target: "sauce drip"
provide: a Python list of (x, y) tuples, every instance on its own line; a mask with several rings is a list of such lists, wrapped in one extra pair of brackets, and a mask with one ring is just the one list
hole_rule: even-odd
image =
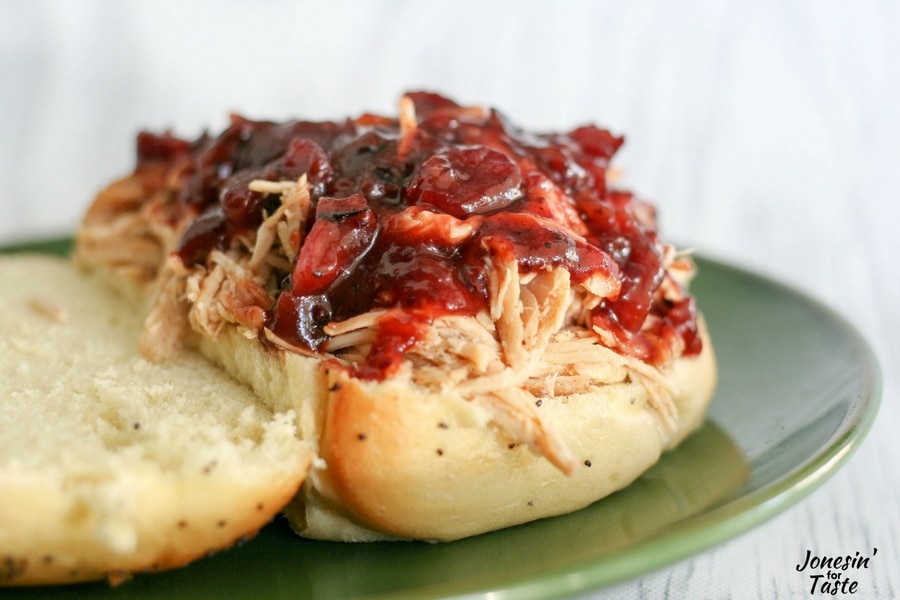
[(418, 92), (405, 96), (413, 104), (415, 123), (368, 114), (341, 122), (290, 121), (282, 124), (233, 116), (229, 127), (215, 138), (205, 134), (192, 143), (167, 134), (142, 133), (138, 138), (138, 170), (167, 164), (179, 211), (193, 216), (175, 251), (186, 265), (202, 264), (211, 250), (227, 248), (255, 230), (278, 205), (278, 196), (248, 190), (250, 180), (294, 181), (306, 173), (313, 205), (300, 251), (268, 317), (268, 327), (287, 342), (316, 351), (325, 342), (324, 325), (378, 308), (394, 309), (382, 321), (369, 361), (358, 370), (362, 376), (378, 378), (395, 368), (422, 328), (435, 317), (446, 314), (474, 314), (488, 306), (487, 257), (498, 252), (517, 261), (521, 274), (551, 267), (566, 267), (574, 284), (598, 274), (615, 282), (620, 292), (592, 310), (592, 324), (613, 333), (618, 350), (650, 362), (665, 362), (674, 344), (690, 355), (700, 351), (693, 298), (668, 303), (657, 290), (666, 275), (652, 208), (626, 191), (607, 189), (606, 168), (624, 139), (591, 125), (563, 134), (537, 134), (521, 131), (495, 110), (463, 107), (437, 94)]

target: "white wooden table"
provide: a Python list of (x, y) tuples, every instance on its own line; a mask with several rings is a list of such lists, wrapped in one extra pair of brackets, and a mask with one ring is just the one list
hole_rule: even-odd
[(391, 112), (404, 89), (429, 87), (465, 102), (494, 104), (527, 129), (551, 130), (593, 121), (627, 135), (626, 148), (616, 160), (630, 186), (659, 206), (663, 233), (710, 254), (763, 272), (815, 296), (849, 318), (867, 337), (879, 355), (884, 377), (882, 409), (868, 439), (842, 470), (806, 499), (770, 521), (722, 545), (638, 579), (586, 594), (584, 598), (809, 598), (809, 580), (794, 569), (808, 548), (825, 556), (879, 550), (868, 569), (859, 571), (856, 598), (900, 598), (900, 448), (898, 396), (900, 389), (900, 237), (900, 5), (886, 2), (823, 3), (615, 2), (367, 2), (200, 2), (0, 1), (0, 243), (71, 231), (98, 186), (131, 167), (134, 134), (141, 127), (174, 129), (185, 136), (220, 127), (231, 109), (259, 118), (331, 118), (368, 111)]

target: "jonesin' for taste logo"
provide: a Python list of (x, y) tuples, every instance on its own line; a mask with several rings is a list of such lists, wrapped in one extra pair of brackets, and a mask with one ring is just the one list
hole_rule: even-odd
[(804, 560), (796, 565), (796, 571), (801, 572), (808, 572), (811, 584), (809, 590), (811, 594), (831, 595), (835, 596), (839, 594), (855, 594), (858, 590), (858, 582), (855, 575), (858, 570), (870, 568), (870, 559), (877, 554), (877, 548), (873, 548), (871, 555), (864, 555), (857, 551), (855, 555), (833, 556), (818, 556), (807, 550)]

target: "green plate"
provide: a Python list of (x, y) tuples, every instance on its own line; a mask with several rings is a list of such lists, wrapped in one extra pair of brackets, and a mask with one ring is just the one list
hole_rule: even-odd
[[(710, 327), (720, 366), (720, 385), (707, 423), (675, 451), (670, 453), (630, 487), (579, 512), (447, 544), (404, 543), (345, 544), (310, 541), (295, 537), (279, 519), (249, 542), (176, 571), (140, 576), (114, 590), (103, 583), (3, 591), (4, 598), (230, 599), (333, 598), (439, 598), (486, 594), (493, 598), (550, 598), (577, 593), (643, 574), (713, 546), (767, 520), (807, 495), (833, 473), (860, 443), (874, 419), (881, 391), (878, 365), (868, 345), (846, 321), (818, 303), (789, 288), (743, 270), (704, 258), (698, 258), (699, 274), (693, 288)], [(35, 251), (63, 254), (71, 245), (67, 238), (5, 248), (4, 252)]]

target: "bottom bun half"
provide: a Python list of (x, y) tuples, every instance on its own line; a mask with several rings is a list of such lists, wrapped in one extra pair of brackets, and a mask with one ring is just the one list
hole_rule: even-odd
[(601, 386), (585, 392), (541, 400), (539, 412), (575, 457), (575, 468), (568, 474), (497, 425), (486, 407), (453, 391), (427, 391), (402, 378), (373, 381), (356, 379), (336, 363), (270, 348), (226, 328), (218, 338), (197, 341), (203, 353), (250, 386), (275, 411), (294, 410), (301, 438), (314, 444), (316, 457), (300, 492), (285, 511), (298, 534), (322, 540), (361, 541), (400, 539), (447, 541), (578, 510), (628, 485), (702, 424), (716, 385), (716, 361), (704, 323), (700, 324), (705, 349), (698, 355), (676, 359), (662, 371), (675, 409), (674, 421), (664, 426), (645, 386), (635, 380)]

